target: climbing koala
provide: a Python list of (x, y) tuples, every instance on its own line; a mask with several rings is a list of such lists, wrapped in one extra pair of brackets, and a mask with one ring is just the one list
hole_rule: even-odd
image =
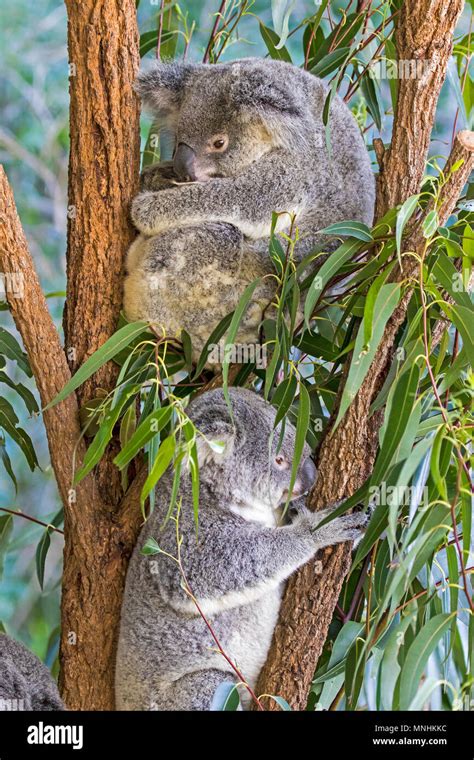
[(141, 190), (132, 203), (131, 217), (140, 234), (127, 253), (124, 307), (129, 320), (146, 319), (163, 326), (167, 334), (179, 338), (183, 328), (191, 335), (196, 359), (214, 328), (224, 316), (234, 310), (246, 286), (258, 277), (265, 278), (253, 293), (237, 337), (243, 343), (255, 343), (264, 312), (276, 293), (275, 270), (268, 252), (273, 211), (279, 213), (276, 231), (289, 233), (294, 215), (299, 237), (294, 253), (297, 261), (329, 241), (317, 231), (339, 220), (358, 220), (371, 225), (374, 211), (374, 178), (365, 144), (350, 110), (337, 95), (330, 102), (330, 154), (326, 144), (323, 110), (328, 92), (326, 83), (309, 73), (283, 61), (251, 58), (224, 64), (158, 63), (138, 77), (137, 92), (166, 127), (174, 144), (174, 160), (146, 168), (141, 177)]
[[(196, 605), (206, 617), (225, 652), (253, 688), (266, 658), (279, 610), (284, 581), (325, 546), (360, 537), (368, 518), (363, 512), (339, 517), (321, 528), (316, 527), (332, 510), (313, 513), (304, 507), (302, 497), (312, 486), (318, 473), (310, 457), (309, 446), (305, 446), (291, 496), (297, 508), (294, 521), (283, 525), (282, 510), (288, 496), (295, 443), (295, 429), (287, 421), (283, 436), (280, 424), (275, 430), (275, 409), (257, 394), (245, 389), (230, 389), (232, 419), (222, 389), (202, 393), (187, 409), (200, 434), (197, 442), (200, 486), (198, 533), (194, 522), (191, 477), (187, 474), (180, 487), (181, 508), (178, 521), (182, 567), (195, 601), (183, 590), (182, 575), (174, 559), (178, 553), (175, 521), (166, 519), (174, 475), (169, 471), (160, 482), (155, 508), (143, 528), (129, 566), (123, 603), (116, 669), (116, 703), (119, 710), (210, 710), (215, 689), (224, 682), (236, 681), (232, 668), (220, 653)], [(153, 537), (163, 553), (143, 555), (142, 548)], [(241, 695), (245, 704), (248, 692), (241, 688)]]
[(51, 711), (64, 710), (64, 705), (59, 695), (57, 686), (48, 669), (40, 660), (21, 644), (4, 634), (0, 634), (0, 711), (23, 710)]

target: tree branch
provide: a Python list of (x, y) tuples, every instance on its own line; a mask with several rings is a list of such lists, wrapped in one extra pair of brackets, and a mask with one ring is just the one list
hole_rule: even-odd
[[(376, 218), (380, 218), (389, 209), (399, 204), (411, 195), (419, 192), (424, 173), (439, 94), (446, 76), (447, 63), (451, 54), (454, 30), (464, 6), (464, 0), (406, 0), (396, 19), (395, 41), (399, 71), (397, 105), (390, 148), (383, 155), (377, 185)], [(420, 72), (412, 76), (417, 66)]]
[[(15, 205), (13, 194), (2, 166), (0, 166), (0, 267), (3, 274), (21, 278), (22, 291), (21, 298), (7, 288), (6, 295), (13, 318), (24, 345), (40, 396), (44, 408), (64, 386), (71, 376), (58, 335), (47, 306)], [(72, 482), (74, 461), (81, 463), (85, 448), (80, 438), (76, 396), (72, 395), (43, 414), (52, 464), (58, 487), (63, 503), (67, 503)], [(92, 497), (93, 488), (91, 479), (85, 479), (81, 485), (80, 496), (89, 501)]]
[[(122, 303), (124, 253), (135, 235), (129, 219), (129, 205), (138, 188), (140, 151), (139, 104), (132, 86), (139, 66), (139, 39), (134, 0), (118, 3), (114, 0), (66, 0), (68, 16), (68, 52), (71, 69), (70, 84), (70, 146), (68, 184), (67, 295), (64, 317), (65, 346), (73, 372), (114, 333)], [(118, 504), (122, 496), (120, 474), (111, 461), (116, 453), (112, 445), (102, 459), (95, 472), (96, 483), (103, 500)], [(117, 371), (116, 365), (109, 361), (76, 392), (80, 406), (94, 396), (98, 386), (108, 391), (114, 387)]]

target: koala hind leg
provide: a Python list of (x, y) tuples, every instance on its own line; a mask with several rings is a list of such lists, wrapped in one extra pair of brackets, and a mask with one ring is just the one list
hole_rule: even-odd
[[(196, 361), (208, 338), (221, 319), (234, 310), (246, 286), (255, 279), (269, 273), (273, 269), (269, 257), (256, 254), (238, 228), (226, 223), (208, 223), (206, 224), (176, 228), (149, 238), (142, 236), (131, 246), (127, 259), (127, 276), (124, 283), (124, 307), (128, 318), (151, 321), (168, 336), (179, 338), (183, 329), (191, 336)], [(266, 278), (254, 292), (252, 300), (242, 321), (238, 341), (244, 343), (256, 342), (263, 309), (272, 298), (275, 287), (273, 278)]]
[(219, 685), (225, 682), (235, 681), (231, 673), (215, 669), (208, 669), (195, 672), (186, 675), (173, 682), (168, 686), (160, 691), (159, 700), (154, 702), (152, 709), (163, 711), (211, 711), (213, 697)]

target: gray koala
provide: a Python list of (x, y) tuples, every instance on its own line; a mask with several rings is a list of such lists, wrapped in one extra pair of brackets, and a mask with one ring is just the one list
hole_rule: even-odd
[(42, 662), (23, 645), (4, 634), (0, 634), (0, 711), (21, 710), (54, 711), (66, 709), (59, 695), (57, 686), (48, 669)]
[(329, 241), (317, 231), (339, 220), (357, 220), (372, 224), (375, 194), (374, 177), (366, 147), (350, 110), (338, 96), (333, 97), (330, 112), (331, 156), (327, 149), (322, 113), (328, 90), (327, 84), (308, 72), (281, 61), (251, 58), (224, 64), (160, 63), (139, 75), (137, 89), (146, 105), (150, 106), (171, 135), (175, 147), (173, 159), (143, 171), (141, 191), (132, 203), (132, 219), (140, 234), (127, 253), (124, 307), (129, 320), (146, 319), (161, 325), (168, 335), (179, 337), (183, 328), (191, 335), (196, 359), (213, 329), (225, 315), (234, 310), (245, 287), (258, 277), (265, 278), (254, 293), (241, 323), (238, 339), (243, 343), (256, 343), (262, 318), (276, 291), (275, 271), (268, 252), (273, 211), (279, 213), (276, 231), (289, 233), (293, 214), (299, 237), (294, 253), (297, 261)]
[[(221, 389), (204, 393), (189, 405), (189, 415), (202, 435), (198, 438), (198, 459), (200, 466), (200, 498), (198, 536), (194, 520), (190, 475), (181, 482), (181, 506), (178, 525), (182, 541), (180, 550), (182, 564), (191, 591), (225, 651), (253, 688), (268, 652), (279, 610), (284, 581), (325, 546), (359, 538), (369, 518), (363, 513), (343, 515), (318, 530), (317, 526), (332, 510), (313, 513), (304, 507), (302, 496), (314, 483), (317, 472), (306, 445), (291, 496), (298, 508), (292, 524), (281, 524), (282, 510), (288, 496), (296, 430), (287, 422), (283, 433), (280, 426), (274, 429), (275, 409), (257, 394), (245, 389), (230, 389), (232, 419)], [(154, 538), (162, 551), (177, 558), (176, 524), (172, 519), (165, 522), (172, 486), (172, 472), (163, 477), (154, 510), (142, 530), (129, 567), (123, 603), (116, 670), (116, 703), (119, 710), (210, 710), (215, 689), (224, 682), (236, 682), (234, 672), (217, 648), (193, 600), (183, 591), (182, 576), (176, 563), (163, 553), (145, 556), (141, 551), (148, 539)], [(248, 691), (241, 688), (242, 703), (247, 704)]]

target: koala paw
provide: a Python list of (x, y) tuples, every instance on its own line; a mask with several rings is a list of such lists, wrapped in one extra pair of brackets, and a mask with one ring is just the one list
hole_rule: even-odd
[[(317, 544), (321, 547), (327, 546), (346, 541), (357, 541), (361, 539), (369, 522), (371, 515), (366, 511), (358, 511), (350, 514), (346, 514), (336, 518), (328, 524), (314, 530), (314, 538)], [(318, 512), (319, 519), (319, 523), (333, 511), (332, 509)]]
[(158, 223), (159, 210), (157, 206), (159, 202), (160, 194), (149, 191), (145, 191), (137, 194), (131, 205), (131, 219), (136, 228), (143, 234), (149, 235), (156, 234), (162, 230)]

